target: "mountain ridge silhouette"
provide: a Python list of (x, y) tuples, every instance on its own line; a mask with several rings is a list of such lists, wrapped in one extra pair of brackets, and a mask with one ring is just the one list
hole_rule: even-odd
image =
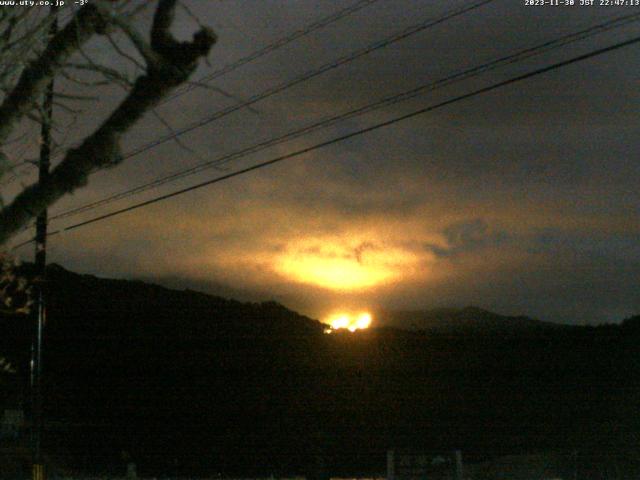
[[(51, 423), (43, 444), (49, 455), (85, 472), (123, 474), (122, 450), (137, 463), (142, 476), (205, 476), (214, 474), (252, 476), (301, 474), (316, 479), (323, 469), (333, 476), (375, 475), (384, 472), (385, 453), (388, 448), (408, 447), (434, 451), (461, 448), (469, 459), (490, 455), (554, 449), (593, 451), (604, 448), (635, 448), (640, 427), (635, 410), (640, 401), (640, 332), (634, 319), (620, 325), (564, 328), (510, 319), (503, 329), (409, 330), (384, 325), (364, 331), (324, 333), (324, 325), (274, 302), (242, 302), (191, 291), (178, 291), (138, 281), (101, 279), (91, 275), (79, 275), (52, 264), (48, 271), (49, 307), (44, 346), (45, 412)], [(0, 318), (0, 350), (18, 371), (12, 378), (13, 389), (27, 399), (31, 322), (14, 316)], [(461, 318), (498, 315), (471, 308), (457, 311)]]

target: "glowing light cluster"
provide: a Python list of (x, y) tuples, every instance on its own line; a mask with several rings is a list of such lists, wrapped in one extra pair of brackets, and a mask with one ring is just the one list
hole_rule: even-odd
[(372, 317), (369, 313), (364, 312), (357, 315), (353, 315), (344, 313), (336, 314), (328, 318), (328, 323), (329, 327), (325, 329), (325, 333), (329, 334), (336, 330), (342, 329), (346, 329), (352, 332), (362, 329), (367, 329), (371, 325)]

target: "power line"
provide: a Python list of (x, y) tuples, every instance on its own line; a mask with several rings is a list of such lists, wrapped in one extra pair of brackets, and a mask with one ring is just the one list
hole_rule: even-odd
[[(352, 5), (320, 19), (273, 42), (209, 74), (202, 77), (197, 81), (200, 83), (208, 83), (241, 67), (262, 57), (287, 45), (302, 37), (306, 36), (362, 9), (378, 1), (379, 0), (361, 0)], [(189, 85), (180, 89), (171, 96), (165, 99), (161, 104), (166, 103), (189, 92), (198, 86), (196, 85)]]
[(123, 155), (125, 160), (149, 150), (178, 137), (258, 102), (289, 89), (299, 84), (312, 79), (348, 63), (430, 28), (491, 3), (496, 0), (479, 0), (467, 6), (450, 11), (442, 16), (435, 19), (429, 19), (418, 24), (412, 26), (383, 39), (303, 74), (252, 96), (246, 101), (217, 111), (201, 120), (132, 150)]
[[(49, 236), (73, 230), (177, 196), (192, 191), (259, 169), (347, 140), (384, 128), (403, 121), (447, 106), (536, 76), (613, 51), (635, 44), (640, 42), (640, 35), (631, 39), (592, 51), (588, 53), (522, 74), (493, 84), (414, 111), (374, 125), (298, 150), (210, 180), (203, 182), (142, 202), (87, 220), (69, 226), (50, 233)], [(31, 240), (12, 247), (16, 249), (33, 241)]]
[(456, 17), (479, 8), (496, 0), (480, 0), (463, 7), (451, 10), (436, 19), (428, 19), (418, 24), (406, 28), (392, 35), (315, 69), (307, 72), (289, 81), (279, 84), (251, 97), (246, 101), (220, 110), (192, 124), (125, 153), (123, 159), (128, 159), (139, 154), (143, 153), (184, 134), (202, 127), (212, 122), (290, 88), (350, 62), (416, 34), (424, 30), (438, 25)]
[(479, 75), (488, 71), (532, 57), (564, 46), (639, 20), (640, 12), (611, 19), (606, 22), (521, 50), (517, 52), (459, 72), (401, 93), (390, 96), (369, 104), (286, 133), (277, 137), (267, 140), (192, 167), (178, 171), (142, 185), (111, 195), (107, 197), (60, 213), (51, 217), (52, 220), (73, 216), (157, 187), (243, 157), (335, 124), (341, 121), (359, 116), (393, 104), (413, 98), (428, 91), (432, 91)]
[(297, 77), (290, 81), (277, 85), (251, 97), (245, 102), (222, 109), (196, 123), (164, 136), (124, 154), (123, 160), (127, 159), (156, 147), (166, 142), (210, 123), (229, 114), (290, 88), (298, 84), (316, 77), (324, 73), (409, 37), (429, 28), (436, 26), (456, 17), (479, 8), (496, 0), (479, 0), (466, 6), (451, 10), (436, 19), (428, 19), (418, 24), (406, 28), (392, 35), (322, 66)]
[[(405, 39), (422, 31), (479, 8), (496, 0), (480, 0), (460, 8), (450, 10), (442, 16), (435, 19), (428, 19), (418, 24), (409, 27), (383, 39), (303, 74), (293, 79), (270, 88), (250, 97), (247, 101), (219, 110), (199, 121), (125, 153), (123, 159), (128, 159), (149, 150), (196, 129), (204, 126), (228, 115), (297, 85), (392, 44)], [(327, 17), (264, 48), (212, 74), (206, 80), (216, 78), (236, 68), (249, 62), (249, 57), (257, 58), (286, 44), (314, 30), (327, 25), (378, 0), (364, 0), (348, 8), (338, 12), (334, 15)], [(265, 53), (258, 55), (259, 51)]]
[[(346, 17), (375, 3), (380, 0), (360, 0), (352, 5), (320, 19), (275, 41), (270, 44), (247, 55), (209, 74), (202, 77), (198, 80), (190, 83), (177, 91), (172, 95), (162, 101), (160, 105), (167, 103), (180, 96), (211, 81), (229, 73), (251, 62), (260, 58), (320, 29), (330, 25)], [(142, 152), (133, 151), (125, 154), (125, 159)], [(243, 102), (239, 108), (250, 105)], [(67, 18), (71, 18), (74, 14), (67, 15)], [(220, 92), (228, 97), (224, 92)], [(168, 140), (162, 140), (161, 143)]]

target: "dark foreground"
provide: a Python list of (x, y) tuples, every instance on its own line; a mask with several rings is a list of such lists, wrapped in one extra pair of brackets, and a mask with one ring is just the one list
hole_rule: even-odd
[[(250, 477), (303, 475), (312, 479), (330, 476), (377, 476), (386, 471), (386, 450), (408, 448), (434, 453), (461, 449), (470, 465), (509, 455), (549, 452), (568, 458), (579, 455), (580, 479), (640, 477), (640, 321), (636, 317), (619, 326), (563, 328), (540, 325), (519, 329), (481, 329), (415, 332), (389, 329), (324, 335), (322, 325), (273, 303), (245, 304), (192, 292), (179, 292), (137, 282), (102, 280), (51, 269), (51, 305), (45, 346), (46, 450), (49, 459), (60, 471), (121, 475), (127, 462), (135, 462), (140, 476), (237, 476)], [(20, 317), (5, 317), (0, 322), (0, 351), (18, 367), (18, 374), (2, 376), (2, 402), (7, 405), (25, 404), (28, 379), (29, 323)], [(561, 461), (568, 468), (574, 468), (570, 461)]]

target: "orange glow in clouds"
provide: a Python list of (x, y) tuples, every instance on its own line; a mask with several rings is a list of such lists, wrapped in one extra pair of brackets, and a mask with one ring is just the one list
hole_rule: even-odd
[(362, 329), (367, 329), (371, 325), (372, 317), (369, 313), (364, 312), (357, 315), (352, 315), (344, 313), (336, 314), (332, 315), (327, 321), (329, 327), (324, 332), (329, 334), (336, 330), (342, 329), (346, 329), (352, 332)]
[(395, 280), (402, 276), (416, 261), (415, 256), (403, 250), (383, 245), (375, 245), (369, 242), (355, 239), (330, 238), (328, 239), (306, 239), (295, 241), (288, 245), (286, 253), (282, 254), (276, 264), (276, 270), (290, 279), (300, 283), (309, 284), (337, 291), (345, 291), (366, 290)]

